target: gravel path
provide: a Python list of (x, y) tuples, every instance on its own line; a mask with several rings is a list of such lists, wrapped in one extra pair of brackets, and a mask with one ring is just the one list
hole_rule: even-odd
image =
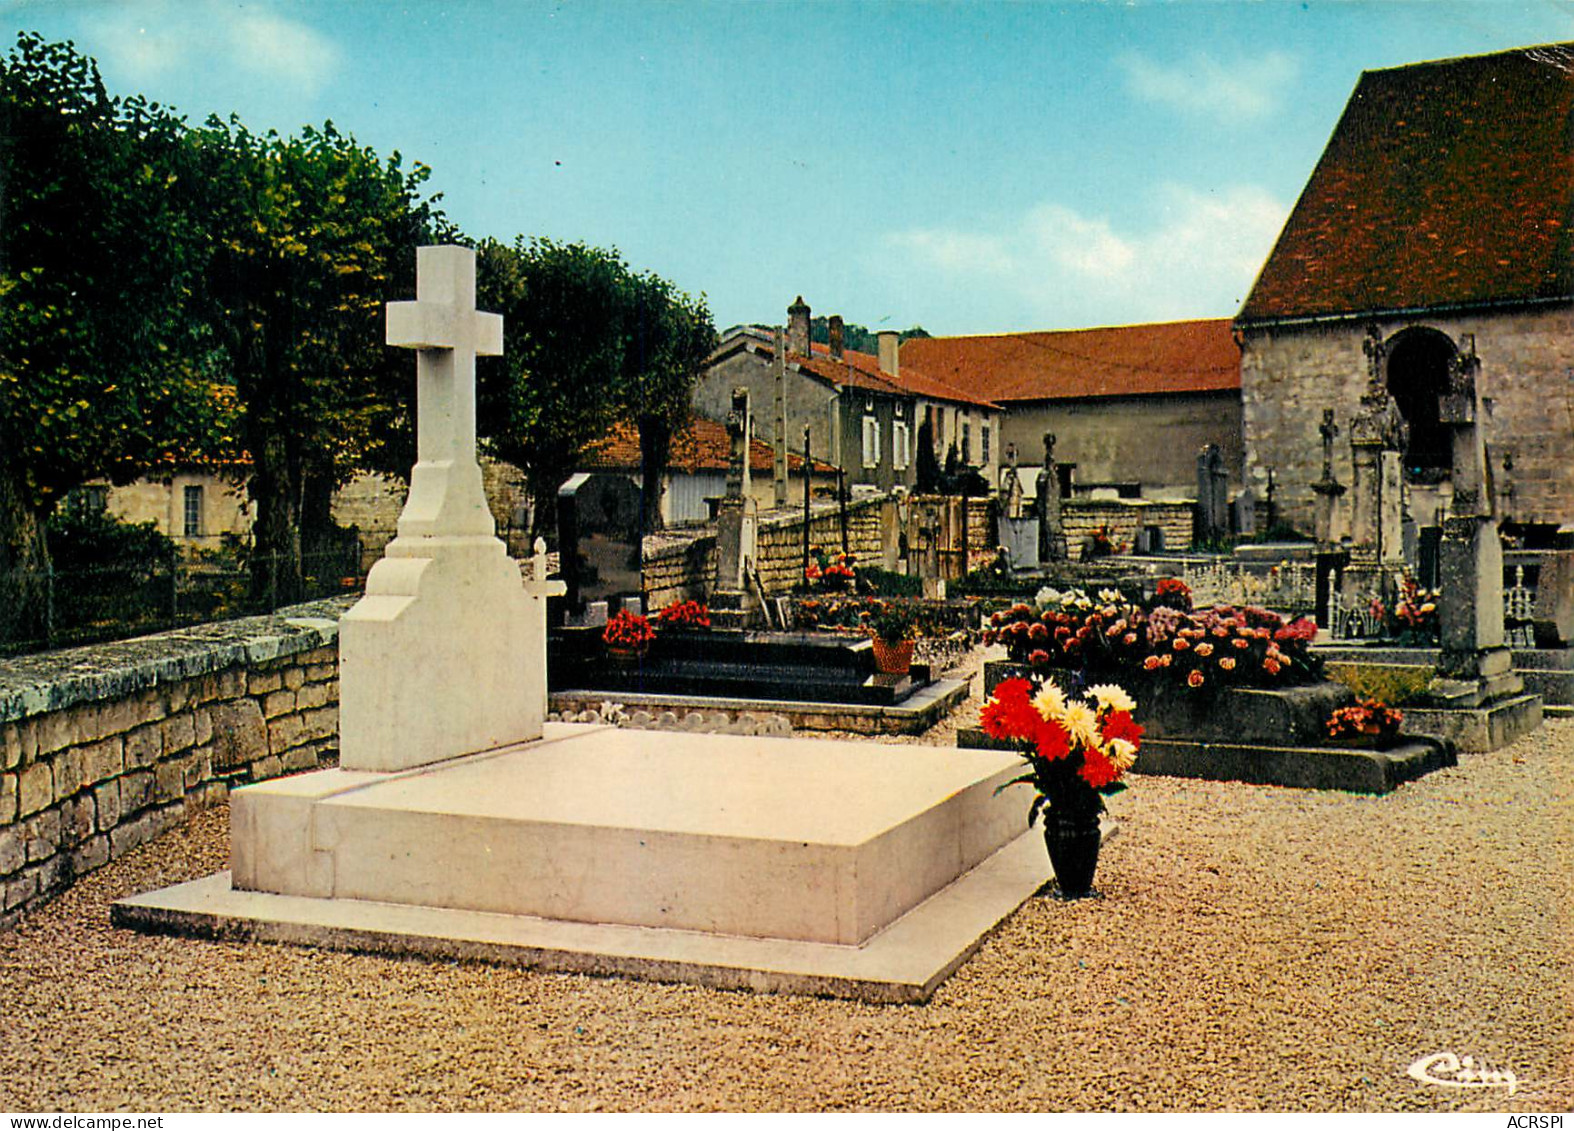
[[(98, 872), (0, 938), (0, 1110), (830, 1110), (1570, 1110), (1574, 1097), (1574, 720), (1557, 720), (1508, 750), (1476, 756), (1382, 798), (1140, 776), (1111, 806), (1123, 829), (1099, 862), (1102, 900), (1070, 905), (1036, 898), (1020, 909), (924, 1007), (866, 1005), (452, 964), (141, 936), (108, 928), (109, 901), (225, 867), (228, 809), (218, 808)], [(1444, 1051), (1517, 1074), (1519, 1091), (1445, 1089), (1408, 1078), (1411, 1062)]]

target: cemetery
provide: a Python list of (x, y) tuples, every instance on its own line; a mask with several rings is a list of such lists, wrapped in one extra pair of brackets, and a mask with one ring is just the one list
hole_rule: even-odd
[[(380, 313), (378, 348), (411, 372), (410, 451), (345, 429), (409, 471), (390, 537), (356, 593), (264, 605), (273, 611), (0, 662), (0, 979), (9, 1039), (0, 1043), (0, 1107), (414, 1109), (1555, 1109), (1574, 1099), (1565, 998), (1574, 716), (1574, 539), (1567, 525), (1520, 522), (1473, 333), (1451, 336), (1428, 418), (1391, 376), (1417, 340), (1373, 322), (1360, 340), (1362, 384), (1265, 424), (1257, 397), (1243, 433), (1190, 445), (1227, 400), (1224, 386), (1181, 389), (1186, 488), (1152, 491), (1104, 450), (1098, 483), (1080, 482), (1067, 434), (1086, 445), (1099, 427), (1062, 404), (961, 393), (901, 364), (896, 331), (878, 329), (879, 355), (853, 358), (837, 315), (818, 354), (801, 296), (786, 328), (749, 327), (672, 366), (726, 432), (727, 469), (699, 518), (664, 526), (659, 475), (572, 463), (513, 482), (535, 526), (501, 522), (484, 463), (498, 452), (499, 374), (546, 383), (516, 366), (528, 288), (502, 285), (527, 254), (434, 227), (411, 247)], [(646, 371), (615, 402), (644, 457), (664, 404), (643, 400)], [(1236, 340), (1272, 359), (1271, 317)], [(1417, 474), (1417, 428), (1448, 476)], [(1032, 466), (998, 440), (1033, 426)], [(823, 476), (811, 450), (816, 428), (834, 433)], [(643, 306), (665, 281), (627, 274)], [(718, 342), (703, 300), (694, 341)], [(768, 434), (771, 489), (754, 476)], [(589, 254), (541, 240), (529, 254)], [(967, 352), (933, 341), (917, 357)]]

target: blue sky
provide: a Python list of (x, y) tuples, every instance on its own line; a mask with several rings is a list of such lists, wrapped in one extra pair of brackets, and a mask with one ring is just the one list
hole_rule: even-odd
[(363, 143), (431, 165), (448, 214), (472, 237), (535, 234), (618, 247), (631, 263), (708, 297), (718, 325), (782, 321), (794, 295), (853, 322), (950, 334), (1076, 327), (1235, 314), (1362, 70), (1574, 38), (1574, 6), (1564, 0), (1413, 0), (1407, 3), (1180, 0), (1171, 3), (835, 2), (712, 0), (534, 3), (527, 0), (0, 0), (9, 42), (21, 28), (68, 40), (97, 59), (112, 93), (144, 93), (198, 121), (214, 111), (286, 133), (328, 119)]

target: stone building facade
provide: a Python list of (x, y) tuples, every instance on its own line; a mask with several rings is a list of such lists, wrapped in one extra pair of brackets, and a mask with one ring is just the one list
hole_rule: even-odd
[[(925, 419), (929, 419), (937, 463), (943, 466), (953, 444), (960, 463), (977, 468), (986, 481), (995, 483), (1001, 461), (1001, 410), (995, 403), (903, 362), (894, 333), (882, 333), (879, 356), (843, 348), (838, 337), (839, 318), (832, 318), (832, 341), (827, 345), (809, 341), (810, 308), (800, 299), (790, 308), (785, 340), (784, 393), (788, 448), (801, 453), (805, 425), (809, 428), (812, 455), (844, 470), (849, 484), (871, 486), (882, 491), (916, 486), (918, 436)], [(731, 331), (713, 354), (693, 395), (696, 413), (719, 420), (728, 412), (733, 388), (749, 388), (757, 440), (774, 440), (775, 354), (771, 333), (755, 326)]]
[(1434, 525), (1451, 501), (1451, 455), (1437, 416), (1451, 361), (1463, 350), (1479, 357), (1484, 432), (1498, 516), (1532, 535), (1574, 520), (1574, 148), (1574, 43), (1365, 72), (1235, 323), (1242, 347), (1241, 379), (1247, 479), (1261, 489), (1273, 468), (1280, 513), (1309, 531), (1314, 511), (1313, 483), (1323, 471), (1319, 427), (1326, 409), (1343, 432), (1333, 448), (1335, 478), (1350, 483), (1349, 422), (1371, 373), (1393, 398), (1409, 429), (1402, 454), (1410, 515), (1419, 526)]
[(1195, 456), (1207, 444), (1219, 445), (1232, 482), (1239, 484), (1243, 463), (1239, 355), (1227, 318), (1089, 329), (916, 339), (902, 343), (902, 357), (930, 375), (1002, 405), (1001, 452), (1015, 451), (1024, 486), (1042, 462), (1044, 433), (1056, 435), (1055, 462), (1074, 466), (1074, 481), (1086, 488), (1107, 487), (1153, 499), (1181, 499), (1195, 494)]

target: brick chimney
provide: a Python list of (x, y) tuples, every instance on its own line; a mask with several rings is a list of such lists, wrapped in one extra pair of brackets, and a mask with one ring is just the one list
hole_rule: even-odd
[(839, 360), (843, 359), (845, 334), (844, 321), (841, 315), (831, 315), (828, 320), (829, 354), (834, 359)]
[(788, 309), (787, 348), (788, 352), (808, 356), (811, 352), (810, 321), (811, 309), (800, 295)]
[(878, 346), (878, 358), (881, 371), (892, 376), (899, 376), (899, 355), (898, 332), (893, 330), (881, 330), (877, 332)]

